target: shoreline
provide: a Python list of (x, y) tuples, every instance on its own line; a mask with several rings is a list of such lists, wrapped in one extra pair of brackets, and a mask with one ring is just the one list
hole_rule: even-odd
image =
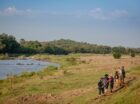
[[(39, 73), (37, 72), (42, 71), (47, 68), (51, 66), (56, 67), (58, 69), (60, 69), (61, 65), (57, 63), (51, 62), (49, 62), (45, 60), (40, 60), (34, 59), (30, 57), (18, 58), (20, 57), (11, 57), (13, 58), (10, 57), (9, 59), (1, 60), (2, 61), (25, 61), (23, 62), (15, 62), (12, 64), (10, 64), (9, 62), (6, 64), (0, 64), (4, 66), (5, 65), (9, 65), (7, 66), (12, 67), (11, 65), (13, 65), (13, 67), (21, 67), (19, 66), (23, 67), (23, 66), (27, 67), (27, 68), (26, 71), (24, 69), (20, 69), (23, 71), (19, 72), (15, 73), (17, 72), (11, 72), (6, 74), (5, 77), (0, 78), (0, 80), (4, 80), (8, 79), (7, 76), (9, 75), (13, 77), (17, 76), (18, 77), (22, 76), (22, 74), (26, 72), (27, 73), (29, 74), (32, 73)], [(30, 68), (34, 67), (34, 66), (38, 65), (38, 67), (42, 67), (43, 68), (33, 69), (34, 70), (30, 69)], [(28, 63), (26, 63), (26, 59), (28, 61), (33, 61)], [(29, 68), (29, 70), (27, 70), (28, 68)], [(9, 74), (12, 73), (11, 75)]]

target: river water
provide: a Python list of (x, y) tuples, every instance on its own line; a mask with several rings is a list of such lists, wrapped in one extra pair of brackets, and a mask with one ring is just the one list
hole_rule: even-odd
[(7, 75), (8, 74), (17, 75), (23, 72), (25, 72), (30, 71), (28, 72), (34, 71), (38, 71), (48, 66), (54, 66), (59, 67), (59, 64), (48, 62), (43, 61), (31, 60), (33, 59), (21, 60), (16, 59), (14, 60), (0, 60), (0, 79), (5, 79)]

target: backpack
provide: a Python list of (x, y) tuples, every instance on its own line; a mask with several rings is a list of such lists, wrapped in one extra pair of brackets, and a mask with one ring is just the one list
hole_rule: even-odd
[(114, 81), (113, 77), (110, 77), (110, 83), (114, 83)]
[(119, 74), (117, 70), (115, 73), (115, 74), (114, 78), (117, 79), (119, 79)]
[(103, 87), (103, 83), (101, 79), (98, 83), (98, 88), (102, 88)]
[(104, 78), (105, 84), (105, 85), (109, 83), (109, 78), (107, 77)]

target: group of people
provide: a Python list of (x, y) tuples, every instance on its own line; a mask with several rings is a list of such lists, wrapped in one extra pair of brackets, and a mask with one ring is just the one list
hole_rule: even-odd
[(108, 92), (108, 90), (109, 88), (111, 93), (112, 93), (114, 86), (115, 83), (116, 85), (116, 87), (122, 86), (124, 84), (125, 74), (125, 70), (123, 65), (120, 69), (120, 66), (117, 71), (116, 69), (114, 75), (110, 75), (110, 76), (107, 74), (104, 75), (104, 77), (101, 77), (98, 83), (99, 96), (100, 95), (104, 94), (103, 95), (107, 92)]

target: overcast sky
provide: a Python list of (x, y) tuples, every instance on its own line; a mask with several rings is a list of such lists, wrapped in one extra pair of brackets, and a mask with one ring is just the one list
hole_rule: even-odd
[(47, 41), (57, 39), (61, 39), (61, 38), (87, 42), (95, 44), (101, 44), (113, 46), (120, 46), (118, 45), (129, 47), (140, 47), (140, 0), (0, 0), (0, 33), (7, 33), (13, 35), (18, 39), (23, 38), (28, 40), (32, 40)]

